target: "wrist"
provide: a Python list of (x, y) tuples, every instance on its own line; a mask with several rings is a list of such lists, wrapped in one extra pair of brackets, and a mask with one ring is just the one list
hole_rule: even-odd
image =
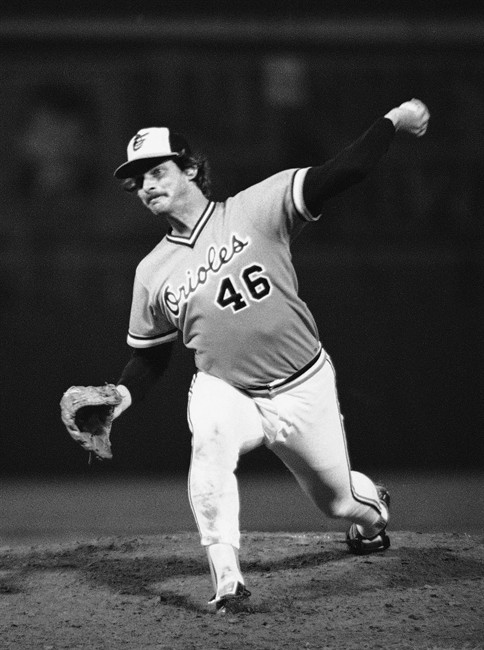
[(132, 403), (132, 397), (130, 392), (128, 388), (122, 384), (116, 385), (116, 389), (122, 397), (122, 402), (115, 408), (114, 413), (114, 418), (119, 417)]
[(397, 129), (398, 131), (400, 123), (402, 110), (398, 107), (391, 109), (389, 112), (384, 115), (384, 117), (390, 120), (393, 124), (395, 128), (396, 131)]

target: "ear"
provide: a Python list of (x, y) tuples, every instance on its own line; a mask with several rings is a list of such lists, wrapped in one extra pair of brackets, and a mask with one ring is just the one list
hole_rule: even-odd
[(184, 169), (184, 172), (190, 180), (191, 180), (195, 179), (198, 173), (198, 167), (196, 166), (191, 166)]

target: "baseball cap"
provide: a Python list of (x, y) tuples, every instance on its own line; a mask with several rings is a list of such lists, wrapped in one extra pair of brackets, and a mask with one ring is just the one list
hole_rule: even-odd
[(124, 179), (137, 176), (146, 172), (160, 162), (160, 159), (169, 159), (177, 157), (183, 154), (190, 154), (190, 148), (184, 137), (180, 134), (171, 132), (169, 128), (165, 127), (150, 127), (141, 130), (129, 141), (127, 149), (127, 161), (121, 165), (115, 170), (114, 175), (117, 178)]

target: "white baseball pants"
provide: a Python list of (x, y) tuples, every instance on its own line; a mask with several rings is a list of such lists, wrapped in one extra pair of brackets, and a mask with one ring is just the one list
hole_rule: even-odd
[(343, 518), (360, 525), (368, 537), (376, 534), (386, 522), (387, 513), (383, 510), (373, 483), (361, 474), (351, 472), (347, 451), (344, 429), (337, 396), (334, 370), (330, 360), (323, 352), (317, 362), (305, 373), (281, 387), (250, 395), (209, 374), (199, 372), (194, 376), (190, 390), (188, 408), (188, 419), (192, 434), (192, 456), (189, 477), (189, 493), (191, 505), (200, 534), (202, 545), (229, 544), (238, 549), (240, 545), (238, 484), (234, 474), (240, 455), (263, 444), (277, 455), (291, 471), (302, 488), (327, 517)]

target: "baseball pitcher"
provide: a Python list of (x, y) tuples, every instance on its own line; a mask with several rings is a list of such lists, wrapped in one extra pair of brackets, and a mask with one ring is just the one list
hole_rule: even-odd
[(383, 551), (391, 545), (387, 532), (390, 498), (387, 490), (350, 466), (333, 365), (321, 343), (315, 319), (299, 296), (296, 276), (291, 257), (291, 243), (304, 227), (322, 217), (325, 201), (365, 178), (387, 151), (399, 130), (420, 137), (426, 133), (430, 112), (422, 102), (414, 98), (387, 112), (350, 146), (321, 166), (284, 170), (220, 203), (211, 199), (207, 160), (192, 152), (185, 138), (165, 127), (141, 128), (127, 146), (127, 161), (117, 168), (114, 175), (156, 216), (167, 220), (171, 230), (138, 265), (134, 281), (132, 304), (127, 341), (133, 352), (116, 386), (70, 388), (62, 398), (62, 417), (72, 437), (95, 455), (110, 458), (109, 431), (113, 420), (132, 404), (138, 402), (167, 368), (174, 343), (180, 336), (185, 346), (194, 351), (196, 370), (188, 393), (188, 422), (192, 436), (192, 454), (189, 477), (189, 498), (202, 543), (206, 550), (215, 593), (211, 601), (218, 612), (232, 610), (250, 595), (237, 558), (240, 544), (238, 487), (235, 472), (240, 455), (263, 444), (277, 455), (293, 474), (304, 491), (327, 517), (344, 518), (351, 524), (345, 538), (350, 552), (359, 554)]

